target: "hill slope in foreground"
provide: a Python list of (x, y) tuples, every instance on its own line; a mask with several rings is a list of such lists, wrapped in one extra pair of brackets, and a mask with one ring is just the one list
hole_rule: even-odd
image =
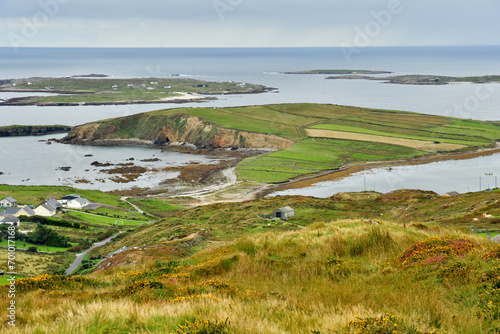
[(276, 183), (306, 175), (334, 169), (346, 164), (363, 162), (404, 159), (437, 153), (471, 151), (479, 148), (494, 147), (496, 140), (500, 139), (500, 124), (493, 122), (485, 122), (396, 111), (370, 109), (332, 105), (306, 104), (282, 104), (274, 105), (227, 108), (189, 108), (162, 110), (91, 123), (74, 128), (63, 141), (76, 144), (111, 145), (133, 143), (144, 143), (174, 146), (187, 143), (206, 149), (270, 149), (276, 151), (242, 160), (237, 169), (239, 179), (268, 183)]
[[(487, 240), (457, 227), (457, 223), (465, 224), (484, 212), (499, 215), (498, 192), (486, 192), (446, 198), (431, 192), (405, 190), (383, 195), (375, 193), (341, 194), (328, 199), (297, 197), (280, 197), (240, 203), (218, 204), (183, 210), (172, 217), (129, 233), (106, 247), (137, 246), (102, 263), (100, 269), (89, 275), (68, 277), (47, 275), (18, 280), (16, 285), (17, 327), (8, 329), (13, 333), (443, 333), (497, 333), (500, 325), (500, 248)], [(269, 212), (282, 205), (292, 205), (297, 216), (286, 221), (271, 221), (259, 217), (262, 212)], [(493, 227), (498, 219), (481, 219), (474, 224)], [(7, 285), (0, 296), (3, 305), (7, 305)], [(9, 328), (5, 321), (0, 324), (1, 329)]]

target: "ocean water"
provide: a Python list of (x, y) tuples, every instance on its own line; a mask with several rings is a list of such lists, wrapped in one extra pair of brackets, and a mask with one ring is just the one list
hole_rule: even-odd
[[(204, 103), (65, 107), (7, 106), (0, 107), (0, 125), (25, 124), (57, 124), (76, 125), (107, 118), (124, 116), (164, 108), (214, 106), (222, 107), (279, 103), (326, 103), (399, 110), (482, 120), (500, 120), (500, 84), (479, 85), (475, 84), (455, 84), (440, 86), (391, 85), (375, 81), (355, 80), (325, 80), (326, 75), (287, 75), (282, 72), (315, 69), (359, 69), (391, 71), (395, 74), (425, 74), (459, 76), (500, 74), (500, 46), (484, 47), (427, 47), (367, 48), (347, 59), (340, 48), (259, 48), (171, 49), (167, 48), (149, 49), (89, 49), (67, 48), (32, 48), (20, 49), (18, 53), (9, 48), (0, 48), (0, 78), (20, 78), (42, 76), (66, 76), (96, 73), (108, 75), (113, 78), (144, 77), (170, 77), (173, 73), (182, 77), (216, 81), (239, 81), (260, 84), (277, 88), (276, 92), (252, 95), (238, 95), (218, 96), (218, 100)], [(20, 150), (12, 155), (19, 166), (18, 174), (35, 175), (42, 172), (30, 150)], [(12, 153), (10, 147), (21, 147), (29, 144), (22, 138), (9, 138), (9, 146), (6, 138), (0, 138), (4, 152)], [(467, 177), (470, 172), (462, 162), (457, 162), (449, 172), (459, 178)], [(432, 175), (439, 172), (431, 168), (427, 170), (428, 184), (420, 183), (422, 187), (445, 182), (439, 178), (433, 179)], [(16, 178), (14, 172), (7, 180), (0, 178), (0, 183), (20, 183), (23, 177)], [(42, 145), (37, 148), (48, 155), (52, 153), (53, 145)], [(16, 93), (0, 93), (0, 100), (20, 95)], [(496, 155), (493, 165), (500, 166), (500, 157)], [(397, 187), (406, 187), (412, 183), (406, 182)], [(0, 171), (6, 168), (0, 159)], [(45, 179), (39, 182), (59, 182)]]

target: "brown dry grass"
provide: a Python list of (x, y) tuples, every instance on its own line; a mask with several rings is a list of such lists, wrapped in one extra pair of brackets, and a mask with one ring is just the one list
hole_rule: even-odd
[(398, 145), (434, 153), (440, 151), (451, 151), (467, 147), (464, 145), (445, 143), (435, 143), (430, 141), (426, 141), (393, 137), (382, 136), (376, 135), (348, 132), (317, 129), (307, 129), (306, 131), (309, 137), (317, 137), (349, 140), (374, 142)]

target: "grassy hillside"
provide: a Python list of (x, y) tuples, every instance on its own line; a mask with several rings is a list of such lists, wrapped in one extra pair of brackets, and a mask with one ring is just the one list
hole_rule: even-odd
[[(17, 280), (19, 325), (9, 332), (18, 333), (252, 333), (353, 333), (355, 328), (369, 328), (358, 333), (452, 333), (494, 332), (500, 324), (498, 304), (499, 250), (484, 239), (453, 229), (425, 231), (384, 222), (380, 225), (368, 224), (358, 219), (313, 224), (306, 228), (285, 232), (267, 232), (217, 245), (191, 256), (178, 260), (161, 257), (153, 262), (118, 267), (83, 277), (41, 276), (37, 278)], [(6, 293), (1, 293), (1, 303), (7, 303)], [(8, 329), (3, 322), (0, 328)]]
[[(279, 196), (244, 202), (214, 204), (183, 210), (153, 224), (139, 227), (133, 232), (125, 234), (120, 240), (93, 251), (94, 255), (105, 254), (123, 246), (134, 247), (141, 247), (145, 245), (161, 245), (170, 246), (182, 243), (182, 239), (195, 234), (203, 237), (197, 245), (198, 249), (209, 246), (213, 243), (229, 241), (242, 236), (248, 236), (269, 231), (281, 232), (299, 230), (318, 221), (331, 221), (343, 219), (380, 219), (400, 224), (415, 222), (423, 222), (431, 225), (483, 230), (500, 231), (497, 218), (483, 218), (484, 213), (500, 218), (499, 192), (482, 192), (465, 194), (453, 197), (444, 197), (430, 191), (402, 190), (385, 194), (372, 192), (350, 193), (341, 193), (326, 199), (300, 196)], [(296, 216), (284, 222), (273, 222), (261, 217), (283, 206), (292, 206)]]
[[(3, 321), (0, 329), (15, 333), (341, 333), (496, 333), (500, 325), (499, 293), (500, 249), (483, 236), (470, 232), (468, 228), (497, 229), (499, 218), (482, 218), (483, 213), (500, 216), (499, 192), (482, 192), (445, 198), (429, 191), (402, 190), (386, 194), (370, 192), (341, 194), (325, 199), (295, 196), (277, 197), (239, 203), (222, 203), (182, 210), (154, 224), (141, 226), (108, 245), (92, 252), (92, 257), (125, 246), (132, 248), (102, 263), (100, 269), (91, 274), (71, 277), (48, 275), (16, 280), (17, 327), (12, 329)], [(260, 216), (286, 204), (295, 208), (296, 216), (286, 221), (271, 221)], [(8, 299), (5, 285), (0, 300), (5, 306)], [(157, 202), (146, 202), (152, 208)]]
[[(337, 168), (345, 164), (368, 161), (404, 159), (429, 154), (453, 151), (465, 151), (483, 147), (492, 147), (500, 137), (500, 127), (498, 123), (467, 120), (405, 112), (330, 105), (308, 104), (282, 104), (274, 105), (227, 108), (188, 108), (164, 110), (99, 122), (74, 129), (67, 138), (69, 142), (81, 142), (90, 143), (94, 140), (117, 139), (141, 139), (162, 144), (175, 141), (184, 141), (205, 148), (221, 147), (226, 148), (276, 148), (280, 151), (242, 160), (237, 169), (239, 179), (270, 183), (281, 182), (299, 176)], [(256, 137), (252, 134), (272, 135), (275, 137)]]

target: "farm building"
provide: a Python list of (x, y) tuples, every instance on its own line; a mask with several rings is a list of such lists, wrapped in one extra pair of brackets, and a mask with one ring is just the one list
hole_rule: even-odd
[(285, 206), (287, 207), (283, 207), (276, 210), (272, 213), (272, 217), (274, 218), (287, 219), (295, 216), (294, 209), (289, 206)]
[(18, 206), (18, 202), (14, 198), (9, 196), (5, 198), (0, 201), (0, 207), (16, 207)]

